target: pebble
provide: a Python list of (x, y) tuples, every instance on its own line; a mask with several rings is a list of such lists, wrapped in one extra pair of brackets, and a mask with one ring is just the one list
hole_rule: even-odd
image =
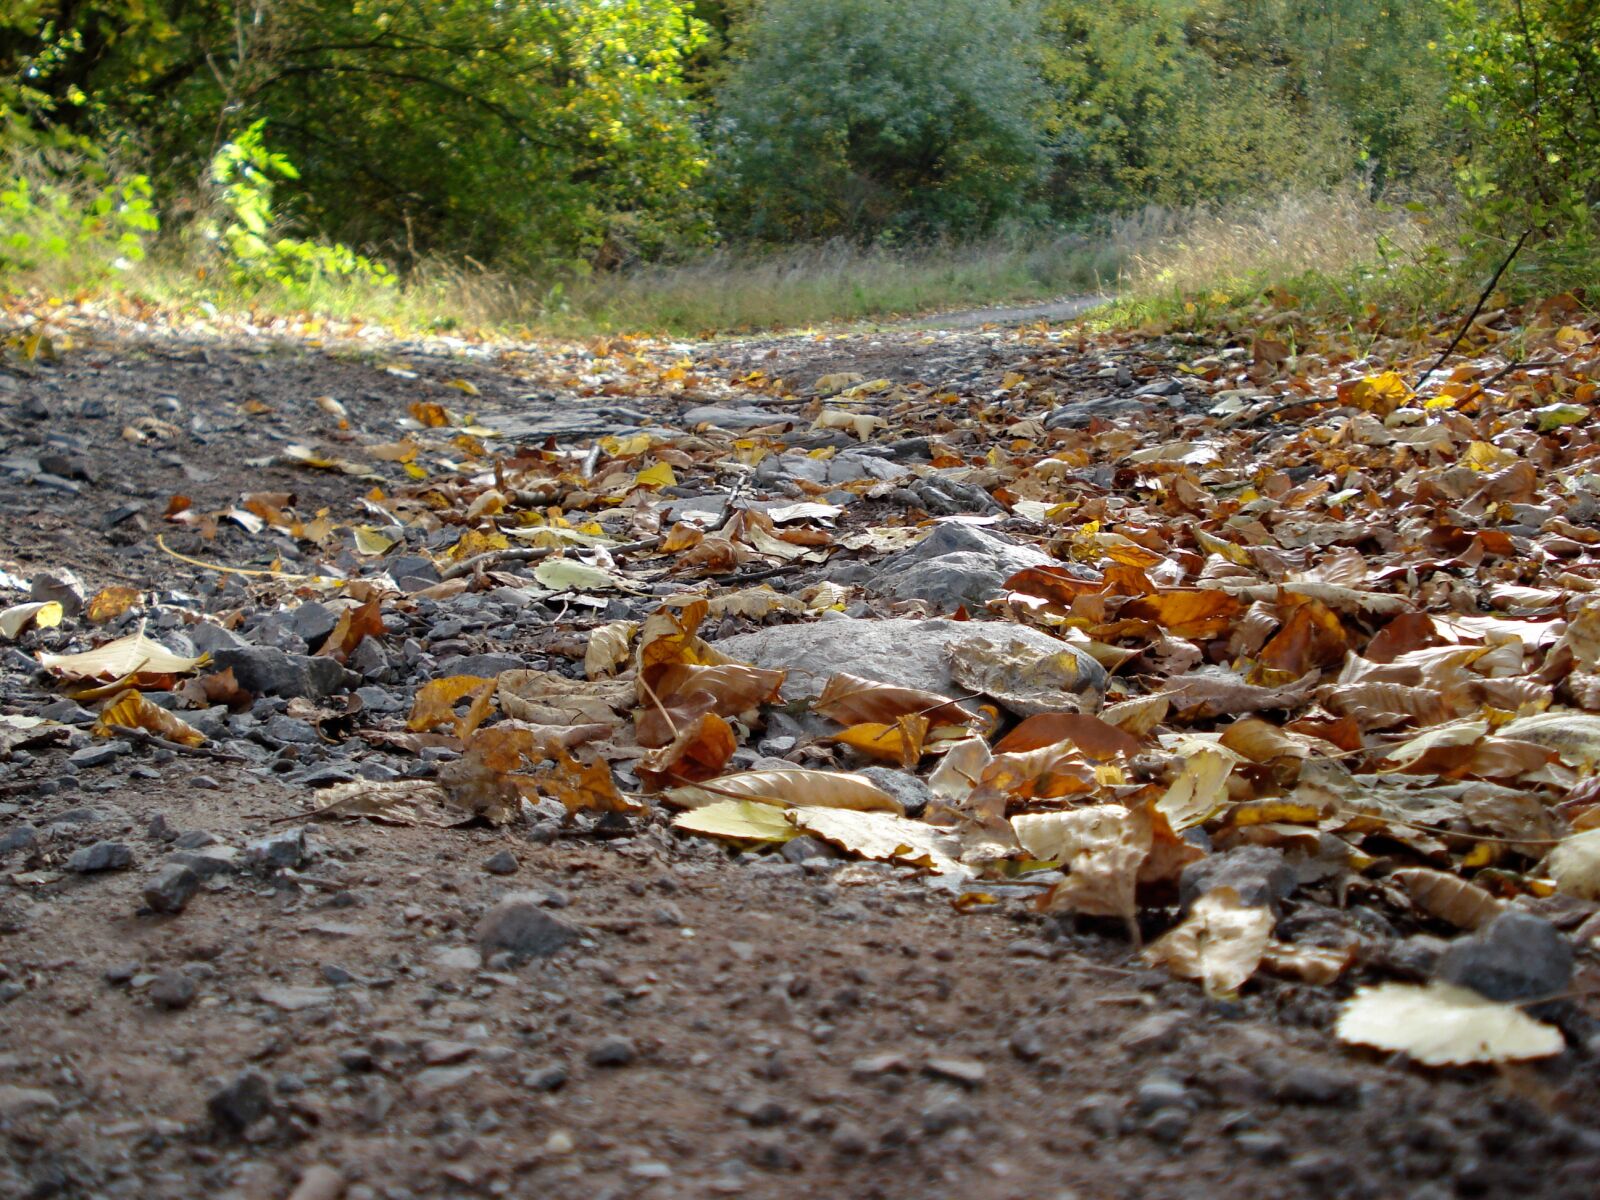
[(306, 833), (302, 826), (278, 832), (251, 843), (245, 851), (246, 861), (264, 870), (292, 869), (297, 868), (305, 862), (307, 856)]
[(1136, 1107), (1141, 1114), (1150, 1114), (1164, 1108), (1194, 1108), (1194, 1099), (1187, 1087), (1178, 1079), (1165, 1072), (1154, 1072), (1143, 1079), (1138, 1086), (1135, 1097)]
[(430, 1040), (423, 1043), (420, 1052), (421, 1060), (429, 1066), (449, 1065), (461, 1062), (474, 1055), (476, 1048), (468, 1043), (440, 1040)]
[(159, 1008), (170, 1010), (186, 1009), (193, 1001), (197, 992), (197, 985), (193, 977), (181, 970), (174, 969), (161, 972), (150, 985), (147, 994), (152, 1004)]
[(789, 1110), (779, 1101), (772, 1097), (758, 1094), (752, 1094), (740, 1097), (730, 1104), (730, 1110), (755, 1127), (770, 1127), (785, 1123), (790, 1117)]
[(968, 1088), (977, 1088), (984, 1085), (987, 1075), (987, 1069), (983, 1063), (970, 1059), (950, 1057), (938, 1057), (929, 1059), (924, 1066), (925, 1073), (933, 1077), (950, 1081)]
[(127, 869), (133, 865), (134, 859), (132, 850), (126, 843), (111, 841), (101, 841), (74, 851), (65, 864), (67, 870), (80, 873), (88, 873)]
[(1146, 1134), (1156, 1141), (1169, 1145), (1179, 1142), (1187, 1132), (1191, 1123), (1191, 1115), (1186, 1109), (1175, 1107), (1165, 1107), (1157, 1110), (1149, 1116), (1143, 1127)]
[(1515, 909), (1508, 909), (1466, 938), (1455, 940), (1440, 956), (1434, 971), (1438, 978), (1474, 990), (1494, 1001), (1539, 1000), (1567, 990), (1575, 963), (1572, 943), (1544, 918)]
[(1353, 1077), (1343, 1072), (1313, 1064), (1289, 1065), (1273, 1082), (1273, 1097), (1280, 1102), (1314, 1106), (1343, 1106), (1353, 1103), (1359, 1095), (1359, 1082)]
[(1118, 1039), (1118, 1044), (1128, 1053), (1136, 1055), (1154, 1052), (1166, 1052), (1176, 1048), (1189, 1021), (1184, 1014), (1177, 1012), (1165, 1012), (1151, 1015), (1139, 1021)]
[(616, 1067), (627, 1066), (636, 1060), (637, 1052), (634, 1042), (622, 1036), (611, 1036), (600, 1040), (590, 1045), (585, 1054), (586, 1060), (591, 1066), (602, 1067)]
[(566, 1084), (570, 1077), (566, 1067), (554, 1064), (533, 1068), (523, 1073), (520, 1080), (522, 1086), (530, 1091), (541, 1092), (550, 1092), (558, 1090)]
[(114, 762), (118, 757), (130, 753), (132, 749), (131, 743), (121, 740), (110, 740), (92, 744), (74, 752), (68, 756), (67, 761), (73, 768), (84, 769), (100, 767)]
[(215, 1123), (225, 1129), (240, 1134), (272, 1110), (271, 1090), (267, 1078), (257, 1070), (247, 1070), (217, 1091), (208, 1099), (207, 1108)]
[(504, 876), (514, 874), (517, 870), (519, 865), (517, 857), (509, 850), (503, 849), (490, 856), (483, 862), (482, 869), (489, 874)]
[(1245, 1130), (1234, 1136), (1234, 1144), (1242, 1153), (1253, 1159), (1263, 1162), (1281, 1162), (1288, 1156), (1288, 1140), (1282, 1135), (1272, 1130)]
[(551, 956), (581, 936), (577, 928), (551, 915), (542, 905), (545, 898), (537, 893), (522, 892), (510, 895), (498, 902), (480, 921), (476, 933), (479, 948), (486, 959), (503, 950), (518, 961)]
[(1033, 1062), (1043, 1057), (1046, 1050), (1046, 1043), (1038, 1027), (1031, 1023), (1023, 1023), (1015, 1029), (1008, 1040), (1008, 1046), (1015, 1057), (1024, 1062)]
[(0, 855), (12, 853), (23, 850), (32, 850), (37, 844), (37, 831), (34, 826), (27, 824), (20, 824), (0, 835)]
[(333, 1168), (322, 1164), (316, 1164), (306, 1169), (288, 1200), (339, 1200), (345, 1193), (346, 1182), (343, 1175)]
[(925, 1133), (936, 1136), (954, 1129), (970, 1127), (978, 1122), (979, 1113), (967, 1097), (953, 1090), (941, 1089), (936, 1091), (922, 1109), (920, 1115), (921, 1127)]
[(141, 894), (144, 904), (155, 913), (174, 914), (181, 913), (200, 887), (200, 878), (194, 871), (180, 863), (168, 863), (159, 870), (157, 874), (144, 885)]
[(841, 1156), (852, 1157), (863, 1155), (870, 1149), (872, 1144), (870, 1136), (866, 1129), (854, 1122), (844, 1121), (837, 1125), (830, 1136), (830, 1144), (835, 1153)]

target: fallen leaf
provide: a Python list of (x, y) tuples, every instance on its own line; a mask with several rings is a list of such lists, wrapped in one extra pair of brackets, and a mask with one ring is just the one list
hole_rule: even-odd
[(721, 800), (708, 805), (676, 814), (672, 821), (673, 826), (688, 832), (748, 843), (782, 843), (798, 836), (799, 832), (787, 819), (785, 809), (761, 802), (745, 800)]
[(889, 812), (852, 810), (847, 808), (800, 806), (788, 810), (785, 815), (796, 828), (836, 845), (850, 853), (866, 859), (897, 862), (926, 868), (938, 874), (972, 875), (973, 871), (957, 860), (962, 848), (960, 839), (929, 825)]
[(109, 699), (100, 711), (95, 731), (99, 736), (114, 737), (116, 729), (140, 729), (168, 740), (192, 747), (200, 746), (207, 740), (201, 732), (146, 698), (138, 691), (130, 688)]
[(1269, 908), (1245, 904), (1234, 887), (1223, 886), (1210, 889), (1194, 902), (1186, 919), (1144, 950), (1144, 959), (1155, 965), (1166, 965), (1177, 977), (1200, 980), (1208, 997), (1232, 998), (1256, 971), (1270, 942), (1276, 920)]
[(94, 624), (101, 624), (117, 619), (141, 602), (142, 594), (138, 588), (114, 585), (103, 588), (90, 599), (85, 610), (85, 619)]
[(1529, 1017), (1517, 1006), (1487, 999), (1476, 992), (1434, 980), (1425, 986), (1391, 983), (1360, 989), (1343, 1007), (1335, 1030), (1342, 1041), (1405, 1053), (1424, 1066), (1444, 1066), (1507, 1062), (1553, 1056), (1566, 1047), (1560, 1030)]
[(700, 808), (723, 799), (747, 799), (781, 807), (832, 807), (903, 814), (901, 803), (864, 776), (799, 768), (746, 772), (727, 775), (696, 785), (678, 787), (663, 793), (663, 799), (679, 808)]
[(935, 725), (967, 724), (973, 720), (973, 714), (948, 698), (928, 692), (886, 684), (846, 673), (834, 673), (828, 680), (823, 690), (811, 704), (814, 712), (845, 725), (853, 725), (865, 722), (892, 723), (899, 717), (910, 714), (922, 715)]
[(86, 652), (74, 654), (38, 654), (38, 660), (42, 666), (66, 680), (116, 680), (138, 675), (186, 675), (207, 660), (205, 655), (192, 658), (178, 655), (145, 636), (142, 630)]

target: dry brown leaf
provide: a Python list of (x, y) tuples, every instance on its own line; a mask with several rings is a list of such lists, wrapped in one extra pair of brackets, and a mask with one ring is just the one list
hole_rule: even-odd
[(318, 819), (347, 819), (364, 818), (395, 825), (427, 825), (445, 827), (457, 825), (470, 818), (449, 810), (449, 799), (444, 787), (431, 781), (402, 780), (385, 782), (361, 781), (337, 784), (316, 793), (314, 817)]
[(1030, 751), (1068, 741), (1089, 758), (1106, 761), (1119, 756), (1132, 759), (1144, 748), (1139, 738), (1113, 724), (1096, 717), (1072, 713), (1040, 713), (1026, 718), (994, 746), (994, 753), (1001, 754)]
[(1118, 614), (1122, 620), (1143, 620), (1158, 626), (1175, 637), (1202, 639), (1219, 637), (1227, 631), (1233, 620), (1244, 611), (1245, 603), (1221, 590), (1175, 589), (1154, 595), (1134, 598), (1123, 605)]
[(591, 680), (612, 676), (630, 658), (632, 638), (639, 628), (639, 622), (623, 620), (600, 626), (590, 632), (584, 658), (585, 677)]
[(587, 763), (580, 763), (560, 747), (553, 749), (554, 766), (535, 775), (532, 782), (538, 790), (562, 803), (569, 814), (586, 811), (627, 813), (641, 811), (644, 806), (625, 797), (617, 790), (609, 765), (602, 757)]
[(1136, 892), (1140, 870), (1151, 850), (1153, 839), (1152, 809), (1146, 802), (1129, 809), (1114, 805), (1101, 805), (1064, 812), (1015, 817), (1012, 822), (1018, 841), (1033, 858), (1064, 861), (1069, 867), (1069, 876), (1040, 899), (1039, 908), (1047, 912), (1063, 911), (1122, 918), (1136, 939)]
[(950, 699), (928, 692), (885, 684), (846, 673), (836, 673), (829, 678), (823, 690), (812, 703), (812, 711), (844, 725), (854, 725), (867, 722), (887, 724), (906, 714), (922, 714), (934, 725), (968, 724), (974, 720), (973, 714)]
[[(453, 724), (458, 737), (465, 737), (485, 719), (495, 696), (496, 678), (460, 675), (440, 678), (425, 683), (417, 692), (406, 727), (413, 732), (423, 732), (444, 724)], [(459, 701), (470, 698), (472, 702), (466, 714), (458, 716), (454, 710)]]
[(503, 672), (498, 678), (496, 696), (501, 709), (508, 717), (534, 725), (568, 725), (607, 724), (615, 727), (634, 706), (634, 682), (628, 679), (574, 680), (553, 672), (529, 670)]
[(707, 713), (730, 718), (765, 704), (777, 701), (786, 671), (770, 670), (725, 661), (719, 664), (657, 663), (643, 668), (636, 679), (640, 706), (636, 714), (636, 735), (641, 746), (654, 747), (666, 745), (675, 739), (682, 729)]
[(737, 748), (737, 740), (733, 730), (723, 718), (713, 713), (707, 713), (683, 728), (671, 744), (653, 751), (637, 764), (637, 773), (646, 790), (657, 791), (674, 784), (691, 783), (713, 778), (721, 773)]
[(1502, 902), (1483, 889), (1455, 875), (1433, 869), (1416, 867), (1396, 870), (1389, 876), (1404, 887), (1418, 908), (1461, 929), (1474, 930), (1491, 920), (1503, 910)]
[(680, 808), (699, 808), (726, 799), (747, 799), (784, 807), (806, 806), (842, 808), (903, 814), (901, 803), (864, 776), (799, 768), (736, 773), (698, 784), (671, 789), (661, 794), (666, 801)]
[(935, 827), (896, 814), (877, 811), (857, 811), (843, 808), (799, 806), (788, 810), (786, 816), (797, 829), (832, 843), (855, 855), (872, 860), (897, 862), (926, 868), (938, 874), (969, 875), (973, 872), (957, 859), (963, 848), (960, 839)]

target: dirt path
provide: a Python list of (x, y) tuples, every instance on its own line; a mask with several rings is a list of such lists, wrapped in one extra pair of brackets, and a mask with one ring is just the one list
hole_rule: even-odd
[[(1539, 1070), (1426, 1073), (1335, 1046), (1330, 989), (1277, 982), (1219, 1002), (1140, 964), (1118, 924), (1047, 922), (1018, 898), (957, 913), (950, 889), (915, 871), (827, 858), (741, 853), (673, 833), (661, 817), (450, 828), (306, 822), (311, 788), (334, 779), (427, 776), (441, 757), (360, 741), (337, 719), (309, 740), (280, 699), (235, 715), (201, 755), (96, 741), (23, 651), (6, 646), (0, 712), (78, 721), (69, 744), (17, 750), (0, 774), (0, 1195), (30, 1197), (410, 1200), (414, 1197), (539, 1196), (592, 1200), (713, 1196), (1013, 1200), (1119, 1197), (1590, 1197), (1600, 1159), (1592, 1059), (1570, 1054)], [(374, 479), (284, 464), (287, 448), (303, 442), (330, 456), (398, 438), (413, 402), (464, 407), (529, 447), (681, 419), (698, 404), (784, 412), (771, 393), (742, 391), (752, 372), (806, 381), (839, 370), (984, 394), (1019, 363), (1080, 378), (1086, 396), (1116, 369), (1059, 342), (967, 327), (988, 321), (1064, 315), (1059, 309), (948, 318), (924, 329), (650, 350), (664, 360), (693, 359), (694, 392), (674, 392), (629, 365), (643, 347), (520, 348), (196, 343), (86, 327), (62, 360), (0, 377), (0, 566), (16, 578), (67, 565), (90, 587), (129, 582), (153, 592), (152, 633), (260, 603), (246, 589), (273, 581), (200, 570), (161, 550), (246, 569), (313, 570), (318, 555), (302, 540), (226, 519), (207, 530), (162, 519), (180, 494), (195, 514), (228, 509), (245, 493), (293, 493), (297, 513), (360, 522), (362, 495), (406, 485), (400, 463), (377, 462)], [(475, 654), (513, 654), (526, 666), (571, 665), (570, 633), (533, 610), (479, 596), (418, 606), (369, 686), (366, 723), (400, 729), (416, 664)], [(511, 893), (526, 893), (525, 936), (568, 940), (520, 965), (482, 941), (484, 917)], [(181, 915), (151, 914), (146, 889), (174, 854), (204, 878)], [(80, 872), (70, 856), (103, 842), (125, 847), (133, 869)], [(66, 641), (47, 630), (28, 651)]]

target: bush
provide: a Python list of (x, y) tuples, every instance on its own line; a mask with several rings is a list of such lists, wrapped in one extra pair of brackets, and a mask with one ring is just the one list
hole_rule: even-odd
[(745, 24), (719, 98), (720, 132), (726, 144), (724, 193), (732, 222), (755, 237), (773, 240), (841, 236), (895, 240), (941, 233), (979, 234), (1034, 204), (1046, 159), (1039, 123), (1044, 96), (1033, 61), (1038, 25), (1033, 7), (1008, 0), (768, 0)]

